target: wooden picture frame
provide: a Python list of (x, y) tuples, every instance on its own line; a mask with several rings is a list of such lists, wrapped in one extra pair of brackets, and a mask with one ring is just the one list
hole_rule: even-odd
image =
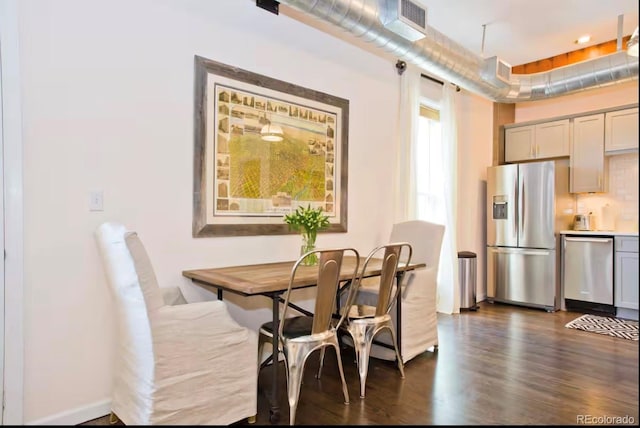
[[(194, 174), (193, 205), (193, 237), (295, 234), (282, 218), (300, 205), (323, 208), (330, 221), (330, 226), (324, 233), (347, 232), (348, 146), (349, 101), (341, 98), (207, 59), (195, 55)], [(279, 126), (282, 131), (282, 141), (263, 141), (266, 124)]]

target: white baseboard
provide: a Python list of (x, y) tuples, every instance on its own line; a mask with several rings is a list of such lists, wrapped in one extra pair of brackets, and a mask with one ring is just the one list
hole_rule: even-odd
[(26, 423), (25, 425), (39, 425), (43, 426), (50, 425), (75, 425), (110, 414), (111, 410), (111, 400), (109, 399), (86, 406), (70, 410)]

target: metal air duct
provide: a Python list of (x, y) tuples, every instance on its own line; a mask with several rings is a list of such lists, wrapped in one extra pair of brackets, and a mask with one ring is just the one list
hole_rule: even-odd
[(544, 72), (527, 75), (511, 74), (508, 81), (499, 83), (485, 80), (481, 75), (486, 68), (484, 59), (468, 50), (431, 27), (426, 27), (426, 37), (417, 41), (412, 42), (387, 29), (382, 23), (381, 17), (384, 13), (378, 0), (280, 0), (280, 3), (344, 30), (394, 55), (399, 59), (412, 63), (429, 73), (450, 81), (465, 89), (479, 94), (497, 102), (510, 103), (539, 100), (638, 79), (638, 58), (628, 55), (624, 50), (604, 56)]

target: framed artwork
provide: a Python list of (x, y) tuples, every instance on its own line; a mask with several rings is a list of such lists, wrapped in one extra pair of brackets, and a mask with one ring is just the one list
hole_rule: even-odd
[(331, 224), (323, 233), (347, 232), (348, 127), (349, 101), (341, 98), (196, 56), (195, 61), (195, 79), (193, 237), (292, 234), (283, 217), (300, 206), (322, 207)]

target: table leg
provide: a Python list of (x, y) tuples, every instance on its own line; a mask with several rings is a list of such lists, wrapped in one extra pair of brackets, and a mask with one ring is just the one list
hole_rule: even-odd
[[(402, 313), (401, 307), (402, 297), (402, 292), (401, 287), (397, 294), (396, 311), (396, 339), (401, 358), (403, 359), (402, 354), (402, 348), (401, 344), (402, 340), (402, 323), (401, 319)], [(399, 288), (402, 283), (404, 272), (398, 272), (397, 275), (397, 283)]]
[(280, 418), (280, 412), (278, 403), (279, 399), (278, 391), (279, 351), (279, 304), (278, 295), (274, 294), (272, 297), (272, 320), (273, 324), (272, 347), (272, 383), (270, 415), (269, 418), (271, 423), (277, 423)]

